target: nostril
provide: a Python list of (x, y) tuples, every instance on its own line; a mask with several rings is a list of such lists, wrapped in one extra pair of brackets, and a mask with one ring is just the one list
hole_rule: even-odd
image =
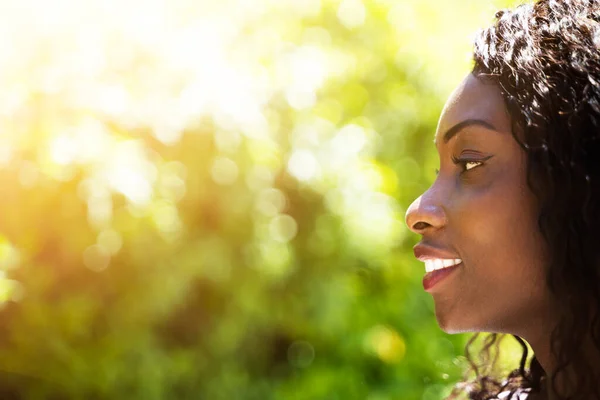
[(412, 226), (413, 230), (420, 231), (425, 229), (431, 225), (425, 222), (421, 221), (420, 221), (416, 223)]

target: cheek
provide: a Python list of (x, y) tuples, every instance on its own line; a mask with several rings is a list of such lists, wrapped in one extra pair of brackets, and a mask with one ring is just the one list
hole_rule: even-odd
[(524, 162), (516, 168), (499, 168), (494, 173), (490, 173), (481, 179), (484, 183), (462, 188), (456, 204), (455, 221), (457, 232), (461, 237), (461, 245), (468, 246), (471, 253), (490, 262), (494, 259), (511, 260), (510, 264), (529, 264), (533, 260), (541, 258), (543, 240), (537, 224), (538, 212), (534, 196), (526, 185)]
[(477, 304), (481, 312), (486, 316), (496, 315), (488, 321), (507, 326), (511, 319), (515, 321), (526, 318), (536, 312), (545, 300), (545, 244), (537, 226), (537, 210), (533, 196), (517, 177), (506, 174), (486, 187), (473, 188), (461, 198), (460, 204), (456, 204), (454, 230), (457, 241), (457, 247), (465, 262), (465, 273), (460, 283), (464, 304)]

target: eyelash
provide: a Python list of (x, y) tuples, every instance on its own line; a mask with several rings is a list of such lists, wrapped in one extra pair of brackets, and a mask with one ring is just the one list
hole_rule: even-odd
[[(468, 159), (458, 158), (454, 156), (451, 157), (452, 162), (456, 165), (461, 165), (462, 169), (461, 174), (478, 167), (484, 164), (491, 156), (486, 157), (482, 159)], [(477, 165), (476, 166), (469, 169), (466, 169), (466, 164), (468, 164), (469, 163), (477, 163)], [(439, 174), (439, 170), (437, 168), (435, 171), (437, 176)]]

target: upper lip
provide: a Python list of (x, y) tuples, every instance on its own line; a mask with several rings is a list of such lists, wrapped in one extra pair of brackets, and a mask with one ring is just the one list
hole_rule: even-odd
[(437, 259), (461, 259), (456, 254), (444, 249), (423, 244), (419, 243), (420, 244), (415, 245), (413, 249), (415, 257), (419, 260), (423, 262), (426, 260)]

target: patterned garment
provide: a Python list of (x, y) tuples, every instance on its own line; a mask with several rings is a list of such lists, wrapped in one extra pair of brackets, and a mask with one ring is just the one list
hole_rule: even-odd
[(529, 392), (530, 389), (518, 389), (511, 397), (507, 397), (510, 395), (510, 391), (506, 391), (501, 393), (498, 395), (498, 399), (503, 400), (526, 400), (528, 396)]

